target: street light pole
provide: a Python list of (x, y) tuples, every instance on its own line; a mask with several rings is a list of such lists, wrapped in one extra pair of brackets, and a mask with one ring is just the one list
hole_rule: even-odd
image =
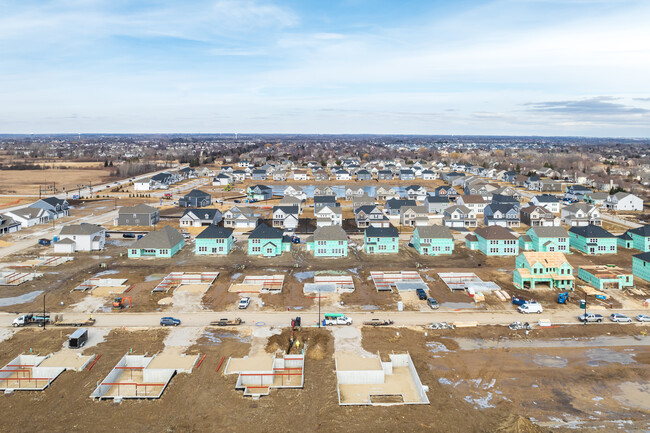
[(44, 292), (43, 301), (43, 319), (42, 317), (43, 323), (43, 330), (47, 329), (46, 328), (45, 311), (46, 311), (45, 307), (45, 303), (46, 295)]

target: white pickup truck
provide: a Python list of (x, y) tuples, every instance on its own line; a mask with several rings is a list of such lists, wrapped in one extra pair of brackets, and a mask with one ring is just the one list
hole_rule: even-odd
[(352, 323), (352, 319), (346, 316), (327, 317), (327, 315), (323, 321), (324, 325), (328, 326), (331, 325), (351, 325)]

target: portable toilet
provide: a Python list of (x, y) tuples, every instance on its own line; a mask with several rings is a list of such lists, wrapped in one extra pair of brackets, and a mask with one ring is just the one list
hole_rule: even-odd
[(403, 303), (402, 301), (398, 301), (397, 306), (397, 310), (399, 311), (403, 311), (404, 307)]

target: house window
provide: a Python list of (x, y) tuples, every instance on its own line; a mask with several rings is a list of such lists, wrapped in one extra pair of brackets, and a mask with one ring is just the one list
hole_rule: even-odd
[[(216, 253), (217, 252), (217, 248), (214, 248), (214, 246), (211, 250), (212, 253)], [(221, 251), (221, 248), (220, 249)]]
[(138, 251), (139, 250), (134, 249), (132, 251), (131, 249), (131, 254), (133, 255), (137, 255)]
[(379, 245), (378, 249), (381, 251), (385, 251), (387, 247), (385, 246), (387, 245)]
[(261, 242), (261, 240), (259, 239), (252, 239), (252, 243), (255, 244), (260, 244)]
[(161, 249), (160, 252), (161, 255), (167, 255), (169, 254), (169, 250), (167, 249)]
[(326, 241), (317, 241), (317, 245), (320, 246), (324, 246), (326, 245)]
[(199, 252), (207, 252), (208, 248), (204, 246), (199, 246), (201, 247), (198, 247)]
[(252, 247), (252, 252), (255, 253), (259, 253), (261, 250), (262, 249), (258, 246), (256, 247)]

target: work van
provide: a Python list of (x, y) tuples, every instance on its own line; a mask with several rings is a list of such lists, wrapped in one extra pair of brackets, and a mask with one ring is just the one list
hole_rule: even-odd
[(527, 314), (534, 313), (541, 314), (543, 311), (541, 304), (537, 303), (526, 303), (518, 307), (518, 312)]

